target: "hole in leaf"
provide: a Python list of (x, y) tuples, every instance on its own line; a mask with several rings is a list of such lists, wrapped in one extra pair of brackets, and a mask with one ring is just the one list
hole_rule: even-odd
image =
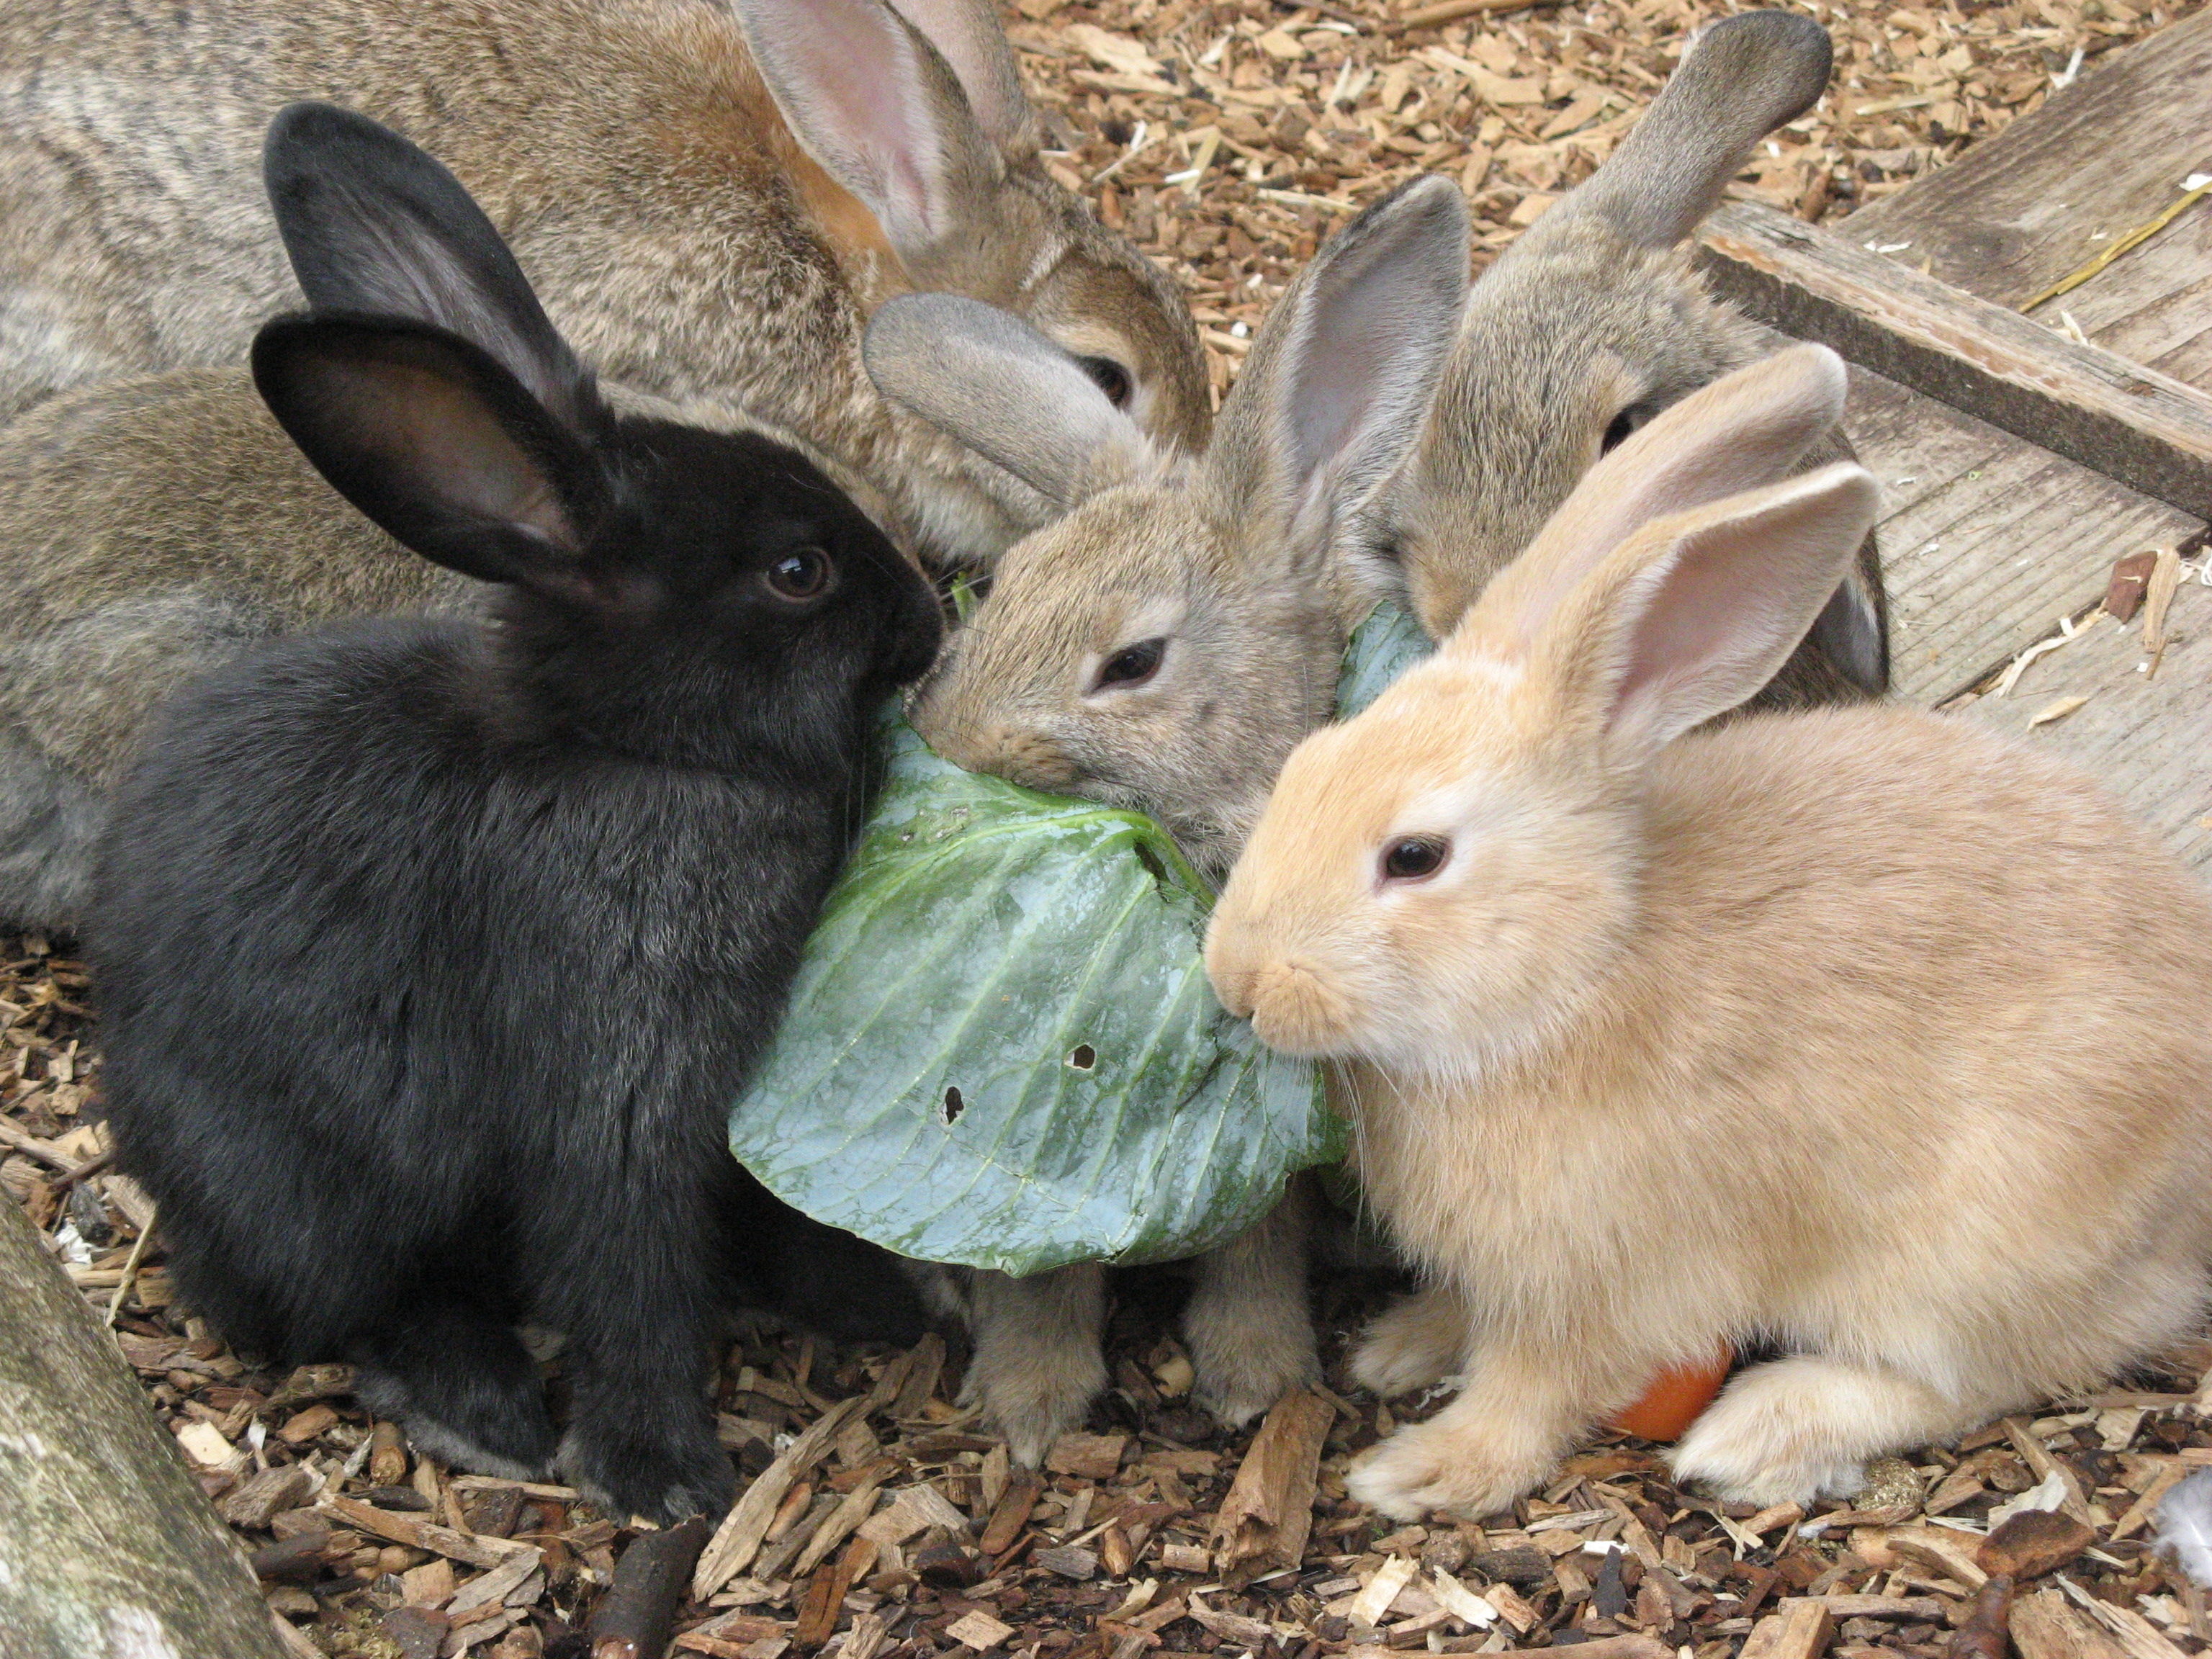
[(943, 1121), (949, 1126), (956, 1121), (964, 1109), (964, 1101), (957, 1086), (949, 1086), (945, 1089), (943, 1103)]
[(1095, 1049), (1090, 1044), (1079, 1044), (1067, 1056), (1067, 1064), (1073, 1068), (1082, 1071), (1089, 1071), (1095, 1066), (1097, 1059)]

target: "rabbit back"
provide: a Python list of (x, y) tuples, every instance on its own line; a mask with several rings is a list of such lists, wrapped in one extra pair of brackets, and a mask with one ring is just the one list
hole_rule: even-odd
[[(0, 219), (11, 233), (0, 258), (0, 415), (72, 385), (236, 360), (254, 325), (295, 293), (258, 195), (258, 125), (289, 100), (325, 97), (374, 114), (443, 156), (480, 198), (532, 274), (557, 325), (611, 377), (659, 395), (749, 408), (805, 434), (884, 489), (901, 529), (951, 560), (988, 558), (1047, 514), (1032, 493), (872, 395), (860, 366), (860, 332), (879, 301), (909, 286), (950, 289), (1030, 309), (1073, 350), (1113, 366), (1133, 412), (1166, 443), (1198, 442), (1210, 416), (1195, 325), (1170, 279), (1044, 172), (1007, 43), (980, 3), (933, 8), (925, 20), (972, 80), (1012, 81), (1001, 133), (978, 125), (991, 100), (965, 97), (883, 0), (845, 0), (819, 10), (854, 53), (903, 52), (913, 122), (957, 150), (938, 246), (893, 247), (874, 209), (830, 174), (787, 121), (736, 15), (722, 5), (439, 1), (406, 6), (245, 0), (166, 17), (159, 25), (72, 0), (33, 0), (0, 16), (0, 60), (27, 70), (0, 82)], [(807, 10), (773, 0), (747, 9), (784, 20), (764, 36), (819, 48)], [(877, 104), (889, 108), (895, 70), (885, 62)], [(853, 119), (830, 100), (822, 122)]]

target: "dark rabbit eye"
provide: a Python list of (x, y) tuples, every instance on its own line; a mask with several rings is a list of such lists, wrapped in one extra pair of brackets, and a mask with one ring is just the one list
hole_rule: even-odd
[(1610, 422), (1601, 439), (1601, 453), (1609, 453), (1618, 447), (1650, 419), (1654, 412), (1648, 404), (1637, 404), (1622, 410)]
[(1416, 836), (1399, 840), (1386, 849), (1381, 865), (1385, 879), (1412, 881), (1429, 878), (1443, 867), (1449, 855), (1449, 843), (1437, 836)]
[(1118, 408), (1126, 408), (1133, 389), (1132, 377), (1127, 368), (1110, 358), (1085, 356), (1077, 359), (1079, 364), (1109, 400)]
[(1167, 641), (1164, 638), (1155, 638), (1126, 647), (1108, 659), (1099, 670), (1093, 690), (1127, 689), (1146, 684), (1155, 674), (1162, 663)]
[(787, 553), (769, 567), (763, 574), (763, 580), (779, 598), (799, 602), (817, 597), (827, 588), (830, 574), (830, 560), (821, 550), (809, 547)]

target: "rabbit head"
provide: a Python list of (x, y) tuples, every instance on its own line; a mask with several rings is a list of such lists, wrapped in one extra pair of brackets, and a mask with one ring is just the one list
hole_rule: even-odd
[[(1710, 295), (1692, 269), (1686, 243), (1761, 137), (1811, 106), (1828, 82), (1832, 52), (1827, 33), (1808, 16), (1773, 9), (1729, 16), (1702, 32), (1640, 122), (1598, 171), (1552, 208), (1474, 283), (1462, 337), (1442, 381), (1429, 426), (1398, 489), (1393, 551), (1416, 612), (1433, 638), (1447, 634), (1489, 579), (1525, 548), (1591, 464), (1663, 409), (1768, 350), (1762, 331)], [(1865, 693), (1886, 689), (1885, 625), (1877, 574), (1854, 578), (1820, 622), (1821, 644), (1848, 680)]]
[(501, 615), (536, 704), (599, 742), (708, 761), (733, 747), (841, 743), (874, 700), (925, 670), (939, 641), (939, 611), (928, 585), (855, 506), (800, 453), (757, 433), (717, 431), (609, 409), (587, 371), (554, 329), (496, 233), (451, 174), (415, 146), (371, 120), (325, 104), (292, 105), (273, 123), (265, 155), (270, 191), (302, 286), (318, 308), (266, 324), (253, 343), (253, 381), (278, 422), (329, 483), (393, 538), (436, 565), (509, 588)]
[(870, 328), (867, 367), (883, 392), (1028, 481), (1068, 514), (1008, 550), (982, 600), (916, 702), (915, 723), (935, 748), (968, 769), (1146, 811), (1161, 819), (1201, 869), (1225, 870), (1292, 743), (1330, 713), (1347, 619), (1360, 609), (1344, 585), (1346, 562), (1376, 536), (1376, 502), (1416, 436), (1464, 300), (1467, 210), (1450, 182), (1431, 178), (1407, 185), (1335, 235), (1267, 318), (1203, 456), (1194, 459), (1154, 443), (1055, 345), (1005, 313), (942, 295), (890, 301)]
[(1494, 580), (1432, 658), (1413, 668), (1356, 719), (1313, 734), (1292, 756), (1210, 923), (1206, 961), (1220, 1000), (1272, 1045), (1297, 1054), (1365, 1056), (1388, 1066), (1470, 1074), (1560, 1030), (1619, 948), (1636, 911), (1646, 768), (1669, 739), (1753, 696), (1796, 644), (1873, 522), (1876, 498), (1871, 477), (1847, 462), (1790, 476), (1840, 416), (1846, 384), (1842, 362), (1824, 348), (1804, 346), (1738, 372), (1674, 404), (1594, 466), (1524, 556)]
[(750, 47), (796, 138), (825, 173), (867, 210), (912, 289), (959, 293), (1012, 311), (1073, 356), (1106, 397), (1154, 441), (1170, 449), (1202, 447), (1210, 417), (1208, 384), (1194, 324), (1172, 279), (1042, 168), (1037, 121), (1023, 90), (1013, 52), (988, 0), (734, 0)]

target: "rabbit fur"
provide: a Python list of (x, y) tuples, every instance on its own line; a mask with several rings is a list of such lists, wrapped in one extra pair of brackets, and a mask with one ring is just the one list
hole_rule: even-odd
[(1211, 920), (1206, 959), (1218, 994), (1273, 1047), (1339, 1062), (1352, 1089), (1361, 1188), (1428, 1282), (1364, 1335), (1354, 1374), (1389, 1393), (1464, 1376), (1458, 1398), (1355, 1468), (1349, 1489), (1390, 1516), (1490, 1514), (1547, 1478), (1575, 1437), (1631, 1402), (1658, 1370), (1764, 1340), (1787, 1352), (1738, 1375), (1673, 1451), (1674, 1475), (1761, 1505), (1853, 1490), (1866, 1457), (1948, 1437), (2053, 1393), (2089, 1387), (2196, 1327), (2212, 1261), (2212, 1034), (2201, 995), (2212, 969), (2212, 898), (2086, 777), (1960, 720), (1877, 706), (1771, 714), (1694, 731), (1768, 682), (1855, 556), (1876, 507), (1873, 479), (1850, 463), (1797, 472), (1842, 410), (1844, 368), (1824, 348), (1797, 347), (1692, 394), (1594, 465), (1530, 550), (1492, 582), (1441, 647), (1357, 718), (1314, 734), (1294, 754)]
[[(781, 1206), (729, 1158), (725, 1114), (774, 1030), (805, 939), (862, 815), (876, 707), (930, 662), (941, 629), (936, 597), (916, 569), (803, 455), (766, 440), (612, 413), (509, 263), (478, 260), (468, 289), (499, 349), (415, 319), (319, 310), (270, 323), (255, 340), (254, 379), (278, 421), (337, 489), (417, 555), (497, 589), (489, 620), (392, 617), (283, 640), (222, 668), (166, 705), (120, 787), (99, 855), (89, 929), (120, 1159), (155, 1197), (183, 1293), (244, 1346), (301, 1359), (339, 1354), (357, 1364), (362, 1397), (438, 1454), (512, 1474), (559, 1468), (621, 1512), (666, 1522), (725, 1508), (735, 1485), (706, 1401), (716, 1319), (733, 1303), (767, 1304), (836, 1335), (914, 1340), (924, 1312), (896, 1259)], [(292, 144), (330, 161), (318, 200), (368, 241), (469, 220), (467, 198), (433, 161), (363, 117), (309, 105), (282, 118)], [(526, 1319), (568, 1335), (574, 1409), (560, 1443), (514, 1325)]]
[[(1638, 124), (1595, 173), (1544, 214), (1474, 283), (1462, 330), (1419, 449), (1393, 494), (1394, 522), (1377, 555), (1377, 580), (1400, 583), (1429, 635), (1442, 638), (1496, 572), (1528, 544), (1595, 458), (1675, 400), (1773, 349), (1773, 336), (1708, 295), (1691, 261), (1688, 240), (1760, 139), (1814, 104), (1829, 81), (1832, 47), (1825, 29), (1802, 14), (1771, 9), (1730, 15), (1701, 32)], [(1877, 546), (1870, 533), (1853, 569), (1753, 708), (1846, 702), (1883, 693), (1888, 684), (1887, 612)], [(1811, 465), (1850, 458), (1848, 446), (1833, 435), (1808, 456)]]
[[(82, 914), (103, 805), (155, 705), (202, 672), (267, 638), (349, 617), (403, 612), (455, 615), (480, 608), (488, 586), (411, 554), (338, 497), (276, 425), (242, 367), (197, 369), (61, 393), (0, 430), (0, 924), (68, 928)], [(264, 143), (280, 228), (318, 304), (417, 317), (497, 349), (509, 328), (495, 297), (505, 284), (527, 285), (496, 231), (459, 188), (415, 202), (393, 192), (404, 176), (376, 171), (377, 145), (359, 170), (327, 147), (328, 123), (279, 117)], [(885, 505), (859, 477), (787, 432), (708, 402), (682, 406), (621, 386), (604, 387), (603, 398), (617, 413), (723, 432), (754, 431), (800, 450), (874, 515)]]
[(1044, 515), (1035, 493), (876, 396), (860, 367), (861, 329), (884, 296), (912, 289), (967, 293), (1018, 311), (1121, 389), (1132, 417), (1165, 445), (1202, 441), (1210, 398), (1194, 325), (1173, 282), (1045, 172), (1013, 54), (988, 0), (237, 0), (149, 12), (100, 0), (11, 0), (0, 16), (0, 419), (72, 386), (237, 362), (257, 322), (295, 300), (260, 198), (254, 149), (269, 114), (292, 100), (330, 99), (380, 118), (444, 158), (504, 228), (562, 329), (613, 379), (653, 395), (745, 410), (797, 431), (881, 489), (904, 533), (946, 562), (987, 561)]
[[(872, 324), (866, 355), (878, 386), (1037, 486), (1068, 515), (1011, 549), (913, 708), (915, 725), (939, 751), (969, 769), (1147, 811), (1164, 823), (1201, 870), (1224, 872), (1291, 744), (1329, 714), (1347, 627), (1373, 600), (1344, 588), (1349, 549), (1371, 538), (1374, 503), (1414, 441), (1456, 328), (1468, 278), (1466, 204), (1448, 179), (1404, 185), (1332, 238), (1266, 320), (1202, 456), (1167, 452), (1104, 399), (1054, 344), (1001, 312), (943, 295), (890, 301)], [(1244, 1423), (1317, 1370), (1304, 1273), (1308, 1195), (1296, 1184), (1274, 1218), (1243, 1240), (1202, 1259), (1185, 1322), (1203, 1402), (1225, 1422)], [(1033, 1462), (1104, 1387), (1103, 1269), (1080, 1266), (1027, 1280), (963, 1275), (976, 1349), (969, 1387), (1020, 1455)], [(1133, 650), (1152, 659), (1118, 678), (1115, 662)]]

